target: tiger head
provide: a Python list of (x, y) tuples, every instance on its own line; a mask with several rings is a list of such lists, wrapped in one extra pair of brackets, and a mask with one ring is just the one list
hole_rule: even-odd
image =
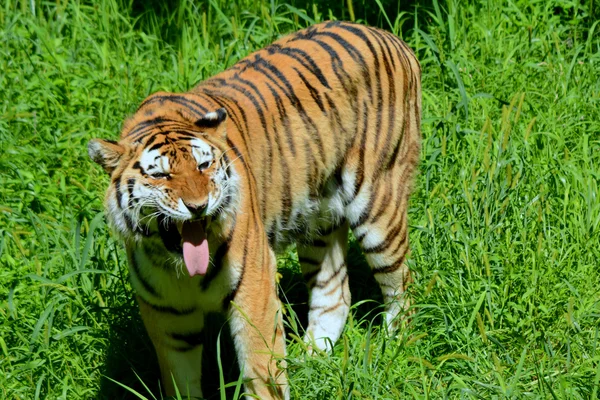
[(88, 144), (88, 153), (92, 160), (101, 165), (111, 178), (111, 183), (107, 192), (105, 202), (108, 222), (125, 241), (139, 241), (159, 235), (165, 248), (183, 259), (190, 275), (205, 274), (208, 267), (209, 257), (207, 237), (209, 226), (222, 225), (234, 210), (237, 196), (238, 182), (227, 143), (226, 126), (227, 112), (222, 108), (196, 119), (180, 110), (166, 112), (146, 107), (139, 110), (124, 126), (120, 142), (93, 138)]

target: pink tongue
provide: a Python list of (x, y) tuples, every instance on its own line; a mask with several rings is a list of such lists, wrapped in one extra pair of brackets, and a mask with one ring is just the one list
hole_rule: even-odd
[(206, 274), (209, 262), (209, 248), (203, 224), (199, 221), (195, 221), (193, 222), (184, 222), (182, 227), (183, 249), (183, 253), (184, 261), (188, 270), (190, 277), (197, 275), (202, 275)]

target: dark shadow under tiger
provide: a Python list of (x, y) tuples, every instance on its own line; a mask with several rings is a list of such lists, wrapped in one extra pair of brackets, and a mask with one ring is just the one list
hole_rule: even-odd
[(275, 250), (296, 241), (302, 272), (310, 291), (310, 308), (306, 339), (312, 346), (328, 350), (340, 336), (348, 314), (350, 298), (345, 260), (349, 228), (353, 231), (383, 292), (388, 327), (393, 328), (409, 303), (403, 295), (410, 276), (404, 260), (408, 250), (407, 211), (411, 182), (418, 162), (420, 146), (420, 66), (407, 44), (386, 31), (344, 22), (326, 22), (285, 37), (246, 58), (229, 69), (205, 81), (187, 93), (157, 93), (147, 98), (124, 126), (119, 142), (95, 139), (89, 142), (89, 155), (112, 176), (106, 198), (107, 218), (126, 244), (132, 283), (136, 291), (142, 316), (157, 353), (167, 394), (174, 394), (173, 378), (181, 392), (201, 397), (200, 377), (204, 315), (215, 310), (228, 314), (240, 367), (246, 379), (246, 390), (264, 399), (289, 397), (283, 361), (285, 350), (280, 308), (275, 281), (276, 265)]

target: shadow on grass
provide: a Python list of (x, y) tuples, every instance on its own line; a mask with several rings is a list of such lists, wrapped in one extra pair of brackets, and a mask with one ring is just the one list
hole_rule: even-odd
[[(143, 325), (137, 305), (132, 304), (123, 307), (112, 314), (110, 346), (107, 352), (100, 392), (96, 398), (100, 400), (112, 400), (137, 398), (136, 396), (108, 378), (112, 379), (151, 399), (152, 397), (144, 386), (145, 384), (155, 395), (160, 393), (160, 375), (157, 359), (152, 345)], [(202, 374), (203, 391), (206, 399), (220, 399), (219, 384), (219, 373), (217, 361), (217, 339), (221, 328), (221, 358), (225, 382), (235, 382), (240, 377), (232, 340), (224, 316), (217, 314), (209, 314), (206, 319)], [(348, 262), (349, 283), (353, 305), (361, 303), (353, 308), (354, 317), (357, 321), (376, 319), (375, 323), (381, 323), (379, 316), (382, 297), (378, 286), (357, 244), (352, 239), (349, 244)], [(291, 305), (300, 323), (302, 331), (297, 333), (302, 334), (307, 325), (308, 307), (308, 292), (299, 271), (287, 268), (280, 270), (282, 277), (280, 281), (284, 294), (283, 301)], [(226, 398), (232, 398), (235, 388), (227, 389)]]

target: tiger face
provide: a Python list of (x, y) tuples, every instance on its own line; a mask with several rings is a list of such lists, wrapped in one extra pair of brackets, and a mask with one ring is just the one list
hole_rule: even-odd
[(111, 176), (111, 185), (106, 198), (107, 217), (110, 224), (125, 240), (139, 240), (159, 234), (165, 247), (169, 252), (182, 257), (190, 275), (205, 274), (208, 267), (209, 257), (207, 239), (207, 231), (213, 221), (225, 218), (236, 192), (236, 177), (226, 150), (226, 134), (224, 130), (226, 112), (221, 109), (206, 115), (193, 124), (172, 120), (173, 124), (161, 125), (167, 118), (159, 118), (155, 135), (146, 135), (142, 141), (130, 140), (126, 127), (120, 142), (96, 139), (89, 142), (88, 151), (91, 158), (105, 169)]

